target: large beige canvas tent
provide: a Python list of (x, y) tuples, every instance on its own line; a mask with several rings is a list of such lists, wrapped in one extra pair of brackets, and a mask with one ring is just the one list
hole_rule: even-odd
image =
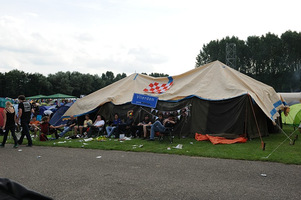
[[(262, 132), (267, 133), (267, 119), (274, 120), (279, 116), (278, 111), (283, 105), (279, 97), (273, 88), (265, 84), (255, 80), (233, 69), (218, 61), (216, 61), (199, 67), (177, 76), (156, 78), (136, 73), (84, 97), (76, 101), (65, 114), (65, 116), (79, 116), (89, 112), (99, 107), (101, 114), (110, 119), (117, 107), (127, 109), (136, 106), (130, 104), (134, 93), (149, 95), (158, 97), (159, 101), (155, 110), (175, 111), (185, 107), (189, 109), (189, 119), (182, 125), (181, 129), (185, 130), (185, 134), (193, 134), (196, 132), (204, 132), (213, 134), (232, 133), (239, 135), (252, 132), (254, 136), (258, 135), (258, 128), (249, 127), (257, 123)], [(169, 89), (164, 92), (159, 94), (145, 92), (145, 88), (149, 88), (149, 84), (156, 82), (160, 84), (165, 84), (172, 79), (172, 84)]]

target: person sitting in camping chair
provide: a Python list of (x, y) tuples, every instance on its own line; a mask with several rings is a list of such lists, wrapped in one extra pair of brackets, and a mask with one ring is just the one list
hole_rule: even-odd
[(134, 136), (133, 133), (134, 135), (133, 127), (134, 123), (133, 114), (133, 110), (131, 110), (127, 112), (127, 118), (125, 122), (126, 123), (123, 123), (117, 126), (116, 131), (115, 138), (119, 138), (119, 135), (122, 134), (127, 134), (125, 135), (132, 134), (130, 135)]
[(72, 115), (65, 125), (60, 125), (60, 127), (64, 126), (64, 130), (59, 134), (59, 137), (63, 137), (67, 132), (73, 129), (73, 127), (77, 125), (77, 119), (73, 116)]
[(33, 116), (29, 124), (29, 130), (34, 133), (34, 138), (36, 138), (37, 132), (39, 129), (40, 131), (39, 127), (40, 123), (36, 118), (36, 116)]
[(56, 139), (58, 139), (58, 137), (59, 137), (57, 132), (57, 128), (59, 128), (62, 126), (54, 126), (49, 124), (49, 118), (48, 116), (44, 116), (41, 121), (40, 128), (41, 128), (40, 135), (40, 141), (44, 141), (48, 140), (47, 135), (52, 134), (54, 134)]
[(75, 126), (74, 129), (74, 134), (77, 135), (77, 131), (79, 128), (79, 132), (81, 137), (83, 136), (83, 132), (86, 132), (87, 131), (89, 127), (88, 128), (88, 124), (92, 125), (92, 120), (90, 119), (88, 113), (87, 115), (86, 113), (84, 122), (82, 126)]
[(108, 138), (115, 133), (115, 129), (116, 129), (118, 125), (122, 124), (122, 122), (120, 118), (119, 117), (118, 113), (115, 113), (114, 115), (114, 119), (110, 126), (107, 126), (106, 128), (107, 136)]
[(163, 124), (159, 121), (158, 120), (151, 125), (151, 130), (150, 137), (149, 141), (154, 141), (155, 132), (165, 132), (166, 130), (167, 129), (173, 127), (176, 123), (174, 118), (174, 114), (170, 113), (172, 114), (169, 114), (168, 118), (167, 118), (163, 120)]
[(88, 124), (89, 130), (87, 136), (89, 138), (93, 135), (93, 131), (98, 131), (97, 135), (102, 131), (105, 124), (105, 123), (104, 119), (103, 121), (101, 115), (97, 115), (97, 117), (94, 123), (92, 124), (94, 125), (89, 124), (91, 125)]
[(146, 139), (148, 131), (148, 128), (151, 127), (152, 122), (148, 114), (147, 113), (144, 117), (143, 121), (141, 121), (141, 122), (137, 124), (137, 132), (136, 132), (139, 137), (141, 137), (142, 136), (142, 132), (143, 132), (143, 139)]

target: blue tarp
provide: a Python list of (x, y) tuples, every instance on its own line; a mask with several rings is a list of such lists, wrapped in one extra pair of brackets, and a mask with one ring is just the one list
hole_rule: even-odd
[(51, 110), (53, 113), (57, 110), (56, 105), (52, 105), (54, 106), (40, 106), (39, 111), (39, 115), (44, 116), (44, 112), (47, 110)]
[(64, 105), (57, 109), (57, 110), (52, 117), (49, 123), (52, 125), (57, 126), (57, 125), (66, 124), (67, 120), (64, 120), (63, 115), (70, 107), (73, 103), (68, 103)]

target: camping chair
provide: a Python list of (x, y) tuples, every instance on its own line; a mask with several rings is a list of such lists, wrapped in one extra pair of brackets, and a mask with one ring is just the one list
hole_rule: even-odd
[(164, 132), (159, 132), (158, 139), (159, 137), (159, 141), (164, 141), (164, 139), (168, 139), (170, 143), (173, 143), (174, 135), (173, 136), (174, 127), (166, 127)]
[[(40, 134), (39, 136), (40, 140), (43, 139), (47, 139), (43, 137), (47, 137), (47, 135), (51, 135), (54, 134), (56, 139), (58, 138), (58, 134), (56, 129), (50, 128), (50, 124), (48, 122), (40, 124)], [(44, 141), (46, 140), (42, 140)]]
[[(90, 129), (86, 132), (88, 132), (88, 137), (99, 137), (100, 135), (104, 135), (105, 133), (105, 125), (101, 127), (96, 127), (92, 126), (88, 128)], [(90, 135), (89, 133), (90, 131)]]
[(105, 124), (104, 126), (97, 128), (97, 132), (96, 137), (99, 137), (101, 135), (105, 135)]
[(127, 137), (134, 136), (135, 131), (135, 127), (132, 125), (128, 126), (120, 125), (124, 127), (121, 127), (119, 128), (120, 134), (123, 134)]

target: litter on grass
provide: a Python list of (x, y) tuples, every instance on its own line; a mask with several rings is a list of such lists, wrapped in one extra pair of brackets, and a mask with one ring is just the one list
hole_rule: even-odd
[(117, 140), (122, 141), (128, 141), (132, 139), (129, 137), (123, 137)]
[(93, 138), (88, 138), (83, 140), (86, 142), (93, 141)]
[(131, 138), (129, 137), (124, 137), (124, 140), (131, 140)]
[(101, 137), (97, 137), (96, 140), (99, 141), (106, 141), (106, 137), (104, 136), (99, 136)]
[(172, 148), (178, 149), (182, 149), (183, 145), (181, 144), (179, 144), (175, 147)]

